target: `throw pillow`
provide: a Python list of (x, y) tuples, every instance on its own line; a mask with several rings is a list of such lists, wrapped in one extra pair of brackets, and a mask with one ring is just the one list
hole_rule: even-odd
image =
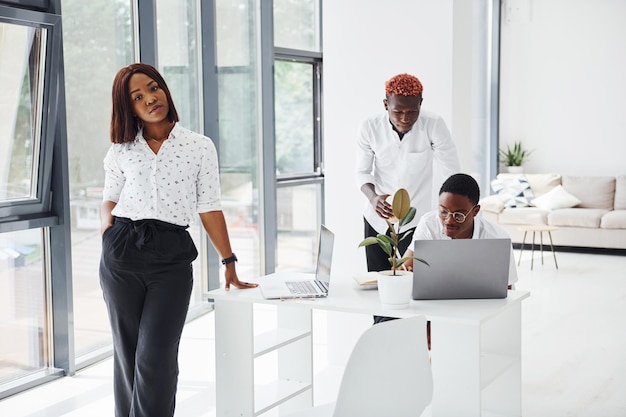
[(493, 190), (500, 198), (504, 204), (505, 207), (527, 207), (531, 205), (530, 203), (534, 196), (529, 184), (525, 178), (518, 177), (516, 178), (495, 179), (490, 183)]
[(532, 204), (539, 208), (546, 210), (551, 210), (561, 208), (568, 208), (573, 207), (581, 203), (579, 199), (565, 190), (562, 185), (558, 185), (550, 191), (532, 200)]

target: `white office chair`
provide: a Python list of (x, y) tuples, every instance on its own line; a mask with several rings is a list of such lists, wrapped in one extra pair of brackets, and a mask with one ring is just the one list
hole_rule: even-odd
[(357, 342), (347, 363), (340, 386), (336, 402), (319, 406), (289, 414), (289, 417), (419, 417), (431, 402), (433, 390), (432, 375), (428, 353), (426, 333), (426, 320), (424, 315), (389, 321), (374, 325), (363, 333)]

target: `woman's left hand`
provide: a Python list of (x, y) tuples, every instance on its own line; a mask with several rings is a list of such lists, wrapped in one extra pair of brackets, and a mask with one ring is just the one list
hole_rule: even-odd
[(241, 289), (254, 288), (258, 287), (258, 283), (251, 283), (240, 281), (237, 276), (236, 271), (234, 267), (227, 267), (225, 275), (226, 280), (225, 289), (227, 291), (229, 291), (231, 285), (237, 288)]

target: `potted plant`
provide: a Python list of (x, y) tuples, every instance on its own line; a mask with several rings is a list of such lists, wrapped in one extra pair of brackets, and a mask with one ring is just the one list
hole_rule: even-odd
[[(404, 263), (411, 257), (401, 257), (398, 247), (400, 242), (409, 235), (407, 231), (402, 232), (401, 228), (412, 221), (416, 213), (416, 209), (412, 207), (409, 195), (406, 189), (400, 189), (393, 195), (392, 207), (393, 217), (386, 220), (388, 226), (389, 234), (380, 234), (366, 238), (360, 242), (359, 247), (363, 247), (376, 244), (389, 256), (390, 270), (380, 272), (377, 278), (378, 288), (382, 303), (392, 308), (399, 308), (408, 305), (411, 297), (413, 277), (412, 273), (403, 268)], [(428, 265), (427, 261), (414, 257), (413, 259)]]
[(507, 146), (506, 150), (502, 149), (501, 148), (499, 152), (500, 156), (500, 162), (504, 164), (507, 168), (509, 172), (523, 172), (523, 164), (526, 159), (531, 152), (526, 150), (521, 146), (521, 141), (515, 141), (513, 147)]

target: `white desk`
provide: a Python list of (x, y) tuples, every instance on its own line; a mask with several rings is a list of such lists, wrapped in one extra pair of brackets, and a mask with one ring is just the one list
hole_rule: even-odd
[[(433, 417), (486, 416), (521, 416), (521, 301), (530, 295), (526, 291), (509, 291), (507, 299), (479, 300), (412, 301), (408, 309), (387, 310), (379, 303), (377, 291), (366, 291), (358, 289), (351, 279), (333, 279), (329, 298), (314, 300), (264, 300), (258, 289), (224, 291), (220, 289), (209, 292), (209, 297), (215, 301), (216, 375), (216, 402), (217, 416), (256, 416), (278, 406), (281, 413), (296, 409), (311, 406), (313, 402), (312, 331), (312, 309), (402, 317), (423, 314), (432, 322), (431, 345), (434, 392), (431, 409)], [(253, 303), (266, 303), (278, 306), (278, 329), (255, 337), (253, 330)], [(269, 386), (255, 387), (255, 360), (273, 352), (277, 353), (277, 381)], [(268, 278), (263, 277), (256, 281), (261, 283)]]

